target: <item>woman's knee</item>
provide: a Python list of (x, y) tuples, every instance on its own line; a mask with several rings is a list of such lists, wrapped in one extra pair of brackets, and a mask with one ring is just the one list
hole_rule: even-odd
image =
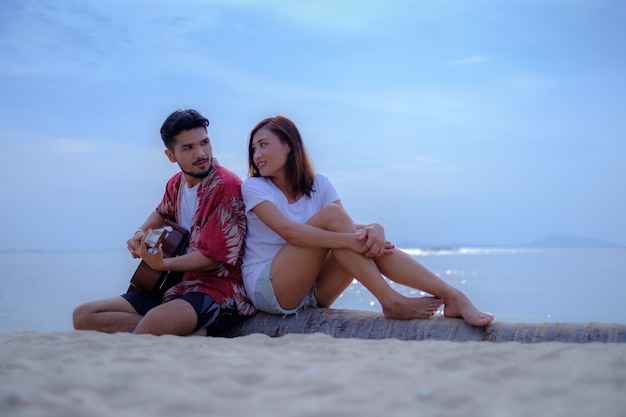
[(316, 216), (318, 215), (324, 223), (324, 227), (328, 230), (339, 231), (343, 232), (356, 230), (354, 223), (349, 215), (343, 207), (335, 203), (331, 203), (320, 210)]

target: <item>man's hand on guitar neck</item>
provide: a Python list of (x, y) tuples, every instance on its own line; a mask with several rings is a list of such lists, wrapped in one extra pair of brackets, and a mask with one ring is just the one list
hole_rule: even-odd
[(145, 246), (142, 241), (145, 237), (148, 230), (158, 228), (164, 222), (165, 218), (158, 213), (157, 211), (153, 211), (148, 217), (144, 223), (127, 242), (127, 246), (130, 253), (133, 258), (143, 258), (139, 253), (139, 249)]
[(142, 245), (142, 241), (146, 235), (145, 231), (139, 230), (127, 241), (127, 247), (133, 258), (141, 258), (139, 253), (139, 249)]
[(149, 231), (149, 230), (145, 233), (138, 232), (131, 240), (133, 240), (137, 237), (139, 237), (139, 242), (134, 251), (138, 256), (140, 258), (153, 269), (157, 271), (165, 271), (170, 270), (170, 266), (166, 262), (168, 258), (165, 258), (162, 247), (157, 247), (150, 251), (145, 241)]

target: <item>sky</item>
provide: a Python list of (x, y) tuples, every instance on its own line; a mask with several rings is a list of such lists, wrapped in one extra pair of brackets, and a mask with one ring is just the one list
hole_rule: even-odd
[(626, 245), (626, 2), (601, 0), (420, 1), (356, 0), (295, 1), (291, 0), (3, 0), (0, 5), (0, 193), (0, 250), (123, 250), (129, 237), (161, 200), (166, 180), (178, 170), (165, 156), (158, 130), (168, 114), (179, 108), (195, 108), (211, 120), (209, 133), (217, 159), (245, 180), (248, 133), (261, 118), (282, 114), (297, 123), (317, 171), (329, 176), (356, 222), (383, 224), (388, 239), (400, 246), (476, 245), (485, 246), (520, 246), (551, 235), (591, 238)]

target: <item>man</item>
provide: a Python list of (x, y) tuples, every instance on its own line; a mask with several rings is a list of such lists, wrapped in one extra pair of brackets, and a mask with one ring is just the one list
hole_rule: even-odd
[[(160, 132), (166, 148), (165, 153), (172, 163), (177, 163), (181, 171), (176, 174), (167, 182), (165, 194), (161, 202), (126, 245), (133, 257), (140, 258), (156, 271), (184, 271), (182, 281), (167, 291), (163, 297), (140, 291), (86, 303), (76, 308), (73, 315), (74, 327), (78, 330), (96, 330), (104, 332), (129, 332), (158, 335), (166, 334), (183, 335), (209, 335), (237, 323), (256, 311), (246, 296), (241, 277), (242, 250), (245, 233), (245, 217), (240, 188), (242, 180), (233, 173), (220, 165), (212, 155), (212, 146), (206, 130), (210, 121), (195, 110), (177, 110), (166, 119)], [(165, 219), (173, 220), (190, 231), (188, 252), (179, 257), (164, 258), (162, 249), (150, 254), (145, 243), (146, 232), (161, 226)]]

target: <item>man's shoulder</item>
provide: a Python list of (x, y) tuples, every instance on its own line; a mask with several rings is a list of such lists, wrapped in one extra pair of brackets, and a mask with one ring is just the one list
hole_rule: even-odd
[(179, 171), (171, 177), (170, 178), (166, 183), (168, 187), (172, 186), (177, 187), (181, 182), (181, 178), (183, 173), (180, 171)]
[(217, 175), (221, 178), (222, 182), (230, 184), (234, 184), (241, 187), (242, 182), (241, 178), (236, 174), (232, 171), (220, 165), (216, 167), (216, 171)]

